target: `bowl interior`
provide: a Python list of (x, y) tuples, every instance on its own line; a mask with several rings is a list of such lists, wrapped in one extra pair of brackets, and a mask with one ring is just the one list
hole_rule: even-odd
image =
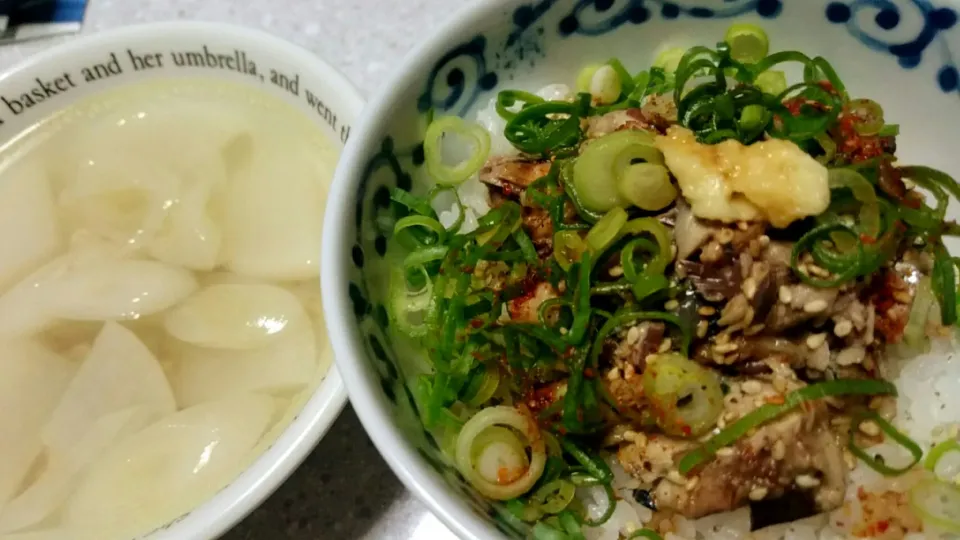
[[(368, 432), (403, 481), (463, 538), (485, 538), (501, 533), (511, 538), (525, 537), (525, 530), (503, 514), (501, 505), (488, 503), (466, 484), (419, 421), (412, 385), (426, 368), (422, 355), (404, 348), (389, 335), (386, 278), (389, 268), (384, 259), (392, 241), (391, 232), (380, 227), (378, 218), (390, 211), (390, 187), (423, 194), (426, 188), (422, 142), (428, 114), (460, 116), (472, 120), (501, 89), (535, 90), (553, 82), (573, 86), (580, 67), (618, 57), (632, 73), (648, 68), (658, 53), (667, 47), (714, 46), (733, 20), (759, 23), (771, 37), (771, 51), (797, 49), (812, 57), (820, 54), (831, 62), (852, 94), (872, 98), (884, 107), (886, 120), (901, 125), (898, 154), (903, 162), (930, 165), (957, 175), (960, 165), (951, 155), (951, 131), (960, 119), (960, 105), (957, 101), (958, 73), (952, 54), (960, 54), (956, 3), (908, 1), (746, 0), (546, 0), (523, 4), (507, 1), (478, 3), (463, 12), (409, 58), (396, 77), (371, 104), (339, 167), (334, 197), (352, 201), (328, 215), (327, 260), (331, 261), (323, 284), (329, 319), (339, 319), (333, 328), (336, 356), (354, 405)], [(335, 219), (341, 228), (332, 239), (330, 225)]]
[[(249, 85), (287, 102), (313, 121), (329, 138), (337, 150), (343, 146), (362, 107), (362, 98), (346, 79), (311, 53), (264, 33), (219, 24), (175, 22), (130, 27), (82, 38), (27, 59), (0, 77), (0, 141), (6, 141), (76, 101), (105, 90), (152, 79), (193, 78), (217, 78)], [(329, 372), (299, 404), (302, 408), (287, 415), (287, 425), (246, 471), (205, 504), (151, 534), (152, 538), (198, 539), (216, 537), (255, 508), (298, 466), (334, 421), (347, 399), (340, 376), (332, 365), (332, 351), (328, 342), (322, 353)]]

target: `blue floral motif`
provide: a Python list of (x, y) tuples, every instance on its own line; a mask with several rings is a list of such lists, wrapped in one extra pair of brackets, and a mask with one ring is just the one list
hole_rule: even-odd
[[(441, 58), (430, 72), (424, 93), (418, 99), (418, 109), (424, 113), (432, 109), (436, 109), (446, 112), (451, 111), (455, 114), (464, 114), (473, 104), (480, 92), (494, 88), (498, 81), (496, 73), (487, 70), (485, 57), (486, 47), (486, 37), (479, 35), (467, 42), (460, 44)], [(464, 74), (461, 58), (466, 58), (468, 64), (472, 64), (472, 81)], [(445, 96), (436, 96), (438, 83), (442, 79), (448, 90)]]
[[(719, 8), (710, 8), (702, 6), (689, 6), (675, 1), (665, 0), (627, 0), (617, 9), (613, 9), (616, 2), (612, 0), (579, 0), (570, 12), (560, 20), (558, 29), (561, 35), (566, 36), (577, 34), (593, 36), (601, 35), (616, 29), (625, 24), (640, 24), (649, 20), (654, 9), (658, 10), (662, 17), (670, 20), (683, 15), (700, 18), (727, 18), (755, 12), (765, 17), (776, 17), (782, 11), (782, 0), (724, 0), (725, 5)], [(551, 9), (557, 0), (541, 0), (540, 2), (520, 6), (513, 12), (513, 22), (516, 27), (507, 40), (508, 47), (517, 42), (523, 33)]]
[(900, 2), (919, 11), (923, 22), (919, 32), (913, 39), (901, 42), (888, 42), (874, 36), (861, 26), (862, 17), (857, 16), (861, 11), (872, 10), (876, 12), (873, 18), (874, 23), (883, 31), (892, 30), (900, 24), (902, 7), (891, 0), (855, 0), (848, 3), (836, 1), (829, 4), (826, 10), (826, 16), (829, 21), (839, 24), (846, 24), (849, 33), (863, 44), (875, 50), (892, 54), (897, 57), (898, 64), (905, 68), (914, 68), (920, 64), (926, 51), (933, 45), (937, 45), (940, 50), (940, 66), (937, 77), (939, 86), (945, 92), (956, 91), (960, 85), (960, 76), (943, 32), (953, 27), (957, 21), (957, 11), (948, 7), (936, 7), (928, 0), (912, 0)]

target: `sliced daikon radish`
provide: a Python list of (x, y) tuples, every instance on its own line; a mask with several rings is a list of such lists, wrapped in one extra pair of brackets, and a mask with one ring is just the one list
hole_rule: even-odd
[(3, 352), (0, 356), (0, 447), (2, 454), (0, 461), (0, 507), (13, 496), (42, 448), (39, 430), (53, 411), (76, 369), (71, 363), (34, 342), (26, 341), (0, 343)]
[(196, 281), (189, 271), (155, 261), (126, 259), (126, 260), (103, 261), (99, 264), (84, 265), (63, 276), (56, 283), (57, 296), (51, 301), (50, 312), (58, 317), (76, 320), (115, 320), (134, 319), (162, 311), (184, 299), (196, 289)]
[(141, 247), (150, 242), (158, 232), (179, 192), (179, 178), (170, 171), (144, 159), (136, 152), (113, 149), (109, 156), (91, 155), (78, 164), (75, 179), (59, 193), (58, 203), (63, 213), (65, 226), (70, 230), (86, 230), (117, 243)]
[(96, 538), (92, 533), (70, 528), (53, 528), (40, 530), (5, 534), (0, 534), (0, 540), (86, 540)]
[(71, 448), (50, 451), (47, 456), (47, 466), (35, 481), (7, 505), (0, 507), (0, 532), (21, 530), (36, 525), (61, 508), (68, 495), (74, 490), (84, 470), (113, 445), (149, 426), (160, 418), (169, 414), (169, 410), (151, 405), (139, 405), (110, 413), (96, 419)]
[(112, 320), (135, 319), (164, 310), (185, 298), (197, 288), (196, 281), (188, 270), (153, 261), (122, 258), (118, 251), (100, 244), (92, 244), (75, 248), (45, 265), (20, 282), (0, 297), (0, 339), (34, 333), (52, 325), (57, 318), (80, 320)]
[(173, 96), (165, 96), (173, 99), (154, 99), (148, 102), (121, 104), (92, 123), (83, 122), (82, 133), (58, 139), (66, 165), (60, 167), (67, 179), (59, 201), (75, 227), (95, 231), (110, 239), (149, 247), (152, 255), (164, 261), (201, 269), (210, 269), (218, 248), (218, 233), (204, 214), (211, 186), (223, 186), (226, 176), (223, 153), (233, 141), (247, 132), (246, 120), (215, 104), (190, 102)]
[(98, 418), (117, 411), (139, 405), (153, 407), (165, 413), (171, 413), (176, 409), (173, 394), (162, 370), (156, 359), (131, 331), (116, 323), (107, 322), (97, 337), (89, 354), (66, 390), (62, 399), (42, 431), (43, 440), (53, 452), (67, 452), (82, 436)]
[(304, 326), (308, 320), (300, 303), (294, 295), (279, 286), (263, 284), (212, 285), (199, 291), (168, 312), (165, 318), (165, 327), (170, 334), (185, 342), (204, 347), (242, 350), (266, 346), (278, 338), (285, 330)]
[(220, 399), (231, 394), (241, 392), (265, 392), (288, 395), (298, 391), (311, 384), (317, 374), (317, 358), (314, 333), (307, 324), (298, 329), (287, 333), (267, 347), (242, 351), (219, 350), (183, 345), (172, 381), (178, 404), (182, 407), (188, 407), (198, 403)]
[[(211, 216), (211, 191), (219, 187), (213, 182), (205, 180), (182, 185), (178, 199), (174, 201), (164, 222), (148, 247), (148, 253), (160, 261), (197, 270), (210, 271), (216, 265), (221, 244), (222, 234), (219, 225), (215, 223)], [(216, 176), (223, 176), (222, 171)]]
[(101, 532), (103, 538), (133, 538), (186, 513), (228, 483), (245, 468), (253, 457), (251, 451), (272, 422), (276, 406), (271, 397), (243, 394), (189, 408), (164, 418), (113, 447), (94, 463), (76, 491), (67, 502), (63, 516), (65, 525)]
[(4, 176), (0, 186), (0, 294), (52, 257), (61, 249), (61, 238), (48, 179), (37, 162), (21, 162), (4, 168), (0, 173)]
[(287, 284), (286, 288), (298, 297), (313, 325), (316, 341), (318, 365), (318, 371), (322, 374), (326, 374), (333, 362), (333, 353), (324, 320), (321, 290), (318, 278)]
[(224, 242), (221, 256), (227, 268), (237, 273), (264, 278), (290, 280), (305, 279), (319, 275), (320, 240), (327, 185), (331, 176), (329, 168), (325, 166), (333, 157), (324, 155), (327, 144), (276, 134), (275, 136), (258, 138), (254, 141), (252, 161), (229, 179), (230, 186), (225, 195), (224, 218)]

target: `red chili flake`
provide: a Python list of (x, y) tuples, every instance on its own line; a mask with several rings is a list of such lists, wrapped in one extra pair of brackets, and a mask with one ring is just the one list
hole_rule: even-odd
[(482, 320), (478, 319), (473, 319), (470, 321), (470, 325), (474, 328), (481, 328), (484, 324)]
[(833, 85), (830, 81), (826, 80), (822, 80), (817, 83), (822, 89), (832, 94), (836, 94), (837, 93)]
[(881, 520), (876, 523), (876, 528), (880, 533), (884, 533), (888, 529), (890, 525), (889, 520), (883, 519), (885, 520)]
[(593, 378), (595, 375), (593, 369), (588, 367), (584, 371), (584, 376), (588, 378)]
[(783, 395), (778, 394), (776, 395), (770, 396), (765, 399), (766, 403), (778, 405), (782, 404), (786, 401)]
[(865, 234), (866, 233), (861, 233), (860, 238), (861, 242), (865, 244), (871, 245), (876, 243), (877, 242), (877, 238), (873, 236)]
[(681, 425), (681, 432), (686, 436), (690, 436), (692, 433), (692, 429), (687, 425)]

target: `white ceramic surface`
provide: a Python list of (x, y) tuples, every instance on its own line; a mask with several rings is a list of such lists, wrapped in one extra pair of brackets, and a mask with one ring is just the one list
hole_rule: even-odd
[[(154, 78), (207, 77), (230, 80), (250, 85), (286, 101), (314, 121), (337, 147), (343, 144), (363, 105), (360, 95), (344, 77), (316, 56), (281, 39), (262, 32), (216, 23), (171, 22), (128, 27), (81, 38), (30, 57), (0, 76), (0, 140), (6, 140), (27, 127), (77, 100), (109, 88)], [(215, 538), (241, 519), (276, 489), (294, 470), (314, 447), (336, 418), (346, 401), (343, 385), (336, 368), (332, 367), (313, 395), (274, 443), (243, 473), (204, 505), (149, 535), (151, 539), (187, 540)], [(299, 79), (298, 95), (270, 83), (271, 70)], [(181, 67), (171, 61), (170, 51), (187, 51), (198, 54), (193, 66)], [(82, 69), (90, 68), (95, 72), (98, 64), (104, 77), (87, 82)], [(306, 91), (323, 103), (318, 105), (307, 103)], [(29, 94), (34, 105), (27, 107), (23, 94)], [(224, 58), (212, 60), (207, 52)], [(256, 64), (256, 73), (252, 73), (251, 64)], [(145, 64), (147, 56), (154, 60)]]
[(824, 55), (834, 66), (852, 94), (874, 99), (884, 106), (887, 121), (901, 124), (898, 154), (903, 161), (936, 167), (958, 177), (960, 170), (953, 148), (953, 134), (960, 119), (957, 93), (960, 80), (954, 58), (960, 51), (956, 0), (544, 0), (537, 2), (491, 0), (475, 2), (418, 47), (372, 100), (355, 129), (339, 166), (331, 197), (343, 202), (326, 215), (323, 293), (337, 361), (354, 406), (369, 435), (402, 481), (463, 539), (521, 537), (524, 533), (501, 520), (502, 508), (481, 499), (462, 479), (422, 429), (407, 386), (424, 363), (392, 349), (381, 311), (386, 298), (384, 253), (390, 236), (376, 227), (376, 214), (383, 209), (384, 186), (423, 192), (420, 145), (426, 111), (472, 118), (500, 90), (513, 88), (532, 91), (558, 81), (572, 86), (580, 67), (617, 56), (632, 73), (647, 68), (659, 52), (667, 47), (716, 44), (734, 19), (761, 24), (772, 37), (772, 50), (798, 49), (811, 56)]

